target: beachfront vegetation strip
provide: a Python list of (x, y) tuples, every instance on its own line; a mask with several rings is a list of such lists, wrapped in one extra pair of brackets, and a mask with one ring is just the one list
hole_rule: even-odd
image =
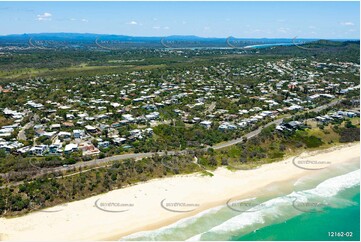
[[(0, 58), (1, 73), (0, 102), (0, 168), (2, 188), (0, 195), (0, 213), (7, 215), (22, 213), (67, 201), (75, 200), (157, 177), (201, 171), (205, 174), (221, 165), (234, 169), (249, 169), (261, 164), (277, 160), (306, 148), (326, 147), (335, 144), (359, 140), (359, 42), (336, 43), (328, 42), (318, 42), (311, 44), (314, 52), (294, 47), (274, 47), (270, 49), (245, 50), (235, 49), (132, 49), (111, 51), (107, 50), (71, 50), (67, 49), (47, 50), (27, 48), (4, 48)], [(126, 159), (113, 163), (106, 158), (124, 154), (141, 154), (147, 152), (161, 152), (170, 154), (155, 155), (141, 160)], [(220, 149), (216, 146), (235, 140), (263, 128), (259, 135)], [(77, 169), (73, 164), (86, 164), (100, 159), (104, 161), (102, 168), (97, 167)], [(264, 126), (273, 121), (281, 121), (272, 125)]]
[[(284, 132), (279, 132), (274, 125), (264, 128), (259, 136), (254, 137), (242, 143), (220, 150), (214, 150), (210, 148), (206, 150), (192, 150), (181, 154), (161, 156), (157, 155), (139, 160), (130, 159), (123, 161), (112, 162), (108, 167), (84, 171), (80, 170), (74, 171), (79, 173), (68, 177), (63, 174), (56, 174), (46, 175), (29, 181), (17, 186), (0, 189), (0, 213), (5, 216), (12, 216), (44, 208), (66, 202), (82, 199), (94, 195), (121, 188), (151, 179), (180, 174), (196, 172), (211, 175), (211, 171), (222, 165), (232, 170), (240, 170), (251, 169), (266, 163), (277, 161), (288, 156), (294, 155), (310, 148), (326, 148), (339, 142), (359, 141), (360, 118), (349, 121), (338, 121), (317, 125), (313, 128), (314, 123), (309, 126), (304, 126)], [(352, 132), (355, 134), (346, 137), (352, 137), (352, 140), (344, 140), (344, 133), (348, 134)], [(4, 179), (2, 185), (7, 185)]]

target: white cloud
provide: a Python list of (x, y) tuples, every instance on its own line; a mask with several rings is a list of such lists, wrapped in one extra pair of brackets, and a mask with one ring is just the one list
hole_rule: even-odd
[(83, 18), (83, 19), (70, 18), (69, 20), (71, 21), (75, 21), (88, 22), (88, 20)]
[(50, 13), (45, 12), (45, 13), (37, 15), (37, 19), (38, 21), (42, 21), (51, 20), (52, 14)]
[(167, 30), (169, 30), (171, 28), (167, 26), (161, 27), (163, 26), (154, 26), (151, 28), (158, 30), (162, 29)]
[(354, 23), (352, 22), (341, 22), (340, 24), (344, 26), (354, 26)]
[(128, 22), (127, 24), (132, 25), (138, 25), (138, 22), (137, 22), (133, 20), (133, 21)]

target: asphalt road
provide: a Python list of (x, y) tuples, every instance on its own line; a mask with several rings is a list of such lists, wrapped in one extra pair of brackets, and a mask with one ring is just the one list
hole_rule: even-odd
[[(75, 164), (64, 167), (60, 167), (49, 169), (51, 168), (45, 168), (41, 169), (39, 168), (40, 171), (38, 175), (42, 175), (47, 174), (54, 172), (58, 172), (67, 171), (71, 170), (75, 168), (95, 167), (106, 166), (108, 162), (129, 159), (139, 159), (153, 156), (153, 155), (157, 154), (161, 156), (166, 154), (166, 153), (170, 155), (186, 153), (187, 149), (182, 151), (155, 152), (141, 153), (137, 153), (117, 155), (100, 159), (96, 159), (84, 162), (80, 162)], [(274, 124), (278, 125), (282, 122), (284, 118), (288, 118), (293, 117), (290, 115), (288, 116), (274, 120), (270, 122), (264, 126), (262, 126), (257, 129), (246, 134), (242, 137), (232, 140), (220, 143), (213, 146), (206, 148), (220, 149), (224, 148), (243, 142), (244, 136), (248, 139), (258, 135), (264, 127), (270, 126), (270, 125)], [(319, 112), (329, 107), (336, 105), (340, 100), (335, 100), (329, 103), (315, 108), (308, 111)], [(3, 178), (7, 174), (0, 174)]]
[[(99, 165), (105, 163), (112, 161), (123, 160), (133, 158), (135, 159), (149, 157), (157, 153), (159, 155), (164, 155), (166, 152), (150, 152), (146, 153), (142, 153), (128, 154), (118, 155), (101, 159), (97, 159), (85, 162), (77, 163), (69, 167), (74, 167), (78, 168), (79, 167)], [(248, 139), (258, 135), (264, 127), (259, 127), (259, 128), (255, 130), (248, 133), (242, 137), (215, 145), (210, 148), (216, 149), (220, 149), (224, 148), (243, 142), (243, 138), (245, 137)], [(319, 112), (329, 107), (336, 105), (340, 100), (335, 100), (327, 104), (317, 107), (309, 111)], [(272, 121), (264, 126), (265, 127), (274, 124), (278, 125), (282, 122), (284, 118), (293, 117), (290, 115), (273, 121)], [(172, 155), (180, 151), (168, 151), (168, 154)]]
[(25, 133), (26, 129), (28, 129), (34, 126), (34, 121), (36, 122), (39, 118), (39, 117), (36, 113), (31, 119), (31, 121), (24, 125), (19, 132), (17, 138), (19, 140), (27, 140), (26, 134)]
[(27, 140), (27, 138), (25, 134), (25, 130), (28, 129), (34, 125), (34, 122), (32, 121), (28, 122), (30, 123), (25, 124), (19, 132), (17, 138), (19, 140)]

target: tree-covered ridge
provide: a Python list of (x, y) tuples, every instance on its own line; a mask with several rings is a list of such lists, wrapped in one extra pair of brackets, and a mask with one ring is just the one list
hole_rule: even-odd
[(275, 47), (265, 50), (264, 53), (275, 55), (300, 56), (314, 58), (322, 61), (332, 60), (345, 61), (350, 61), (356, 63), (360, 63), (360, 41), (338, 41), (321, 40), (313, 42), (307, 43), (302, 45), (296, 44), (298, 46), (293, 46)]
[[(92, 75), (95, 73), (110, 73), (134, 66), (140, 67), (176, 64), (185, 65), (190, 62), (208, 62), (212, 59), (220, 61), (225, 58), (252, 58), (266, 57), (264, 55), (298, 57), (311, 57), (324, 61), (328, 59), (334, 61), (350, 61), (355, 63), (359, 63), (360, 44), (359, 41), (337, 41), (319, 40), (319, 41), (302, 44), (297, 44), (289, 46), (276, 46), (268, 48), (256, 49), (240, 49), (236, 48), (216, 49), (203, 49), (199, 50), (187, 49), (183, 49), (179, 50), (170, 48), (150, 48), (120, 49), (110, 50), (98, 48), (84, 49), (74, 49), (70, 48), (62, 49), (52, 49), (28, 48), (21, 50), (4, 50), (0, 56), (0, 68), (1, 66), (0, 78), (15, 78), (17, 79), (31, 76), (36, 77), (38, 73), (49, 73), (49, 76), (54, 75), (64, 75), (75, 74), (68, 77), (73, 77), (80, 74)], [(105, 66), (110, 69), (101, 70), (98, 66), (104, 67)]]

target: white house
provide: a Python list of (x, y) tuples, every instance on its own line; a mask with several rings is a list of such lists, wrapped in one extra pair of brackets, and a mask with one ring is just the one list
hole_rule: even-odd
[(66, 132), (62, 131), (58, 133), (58, 137), (60, 138), (67, 139), (71, 138), (71, 133), (70, 132)]
[(92, 126), (88, 125), (86, 126), (85, 127), (86, 131), (91, 133), (95, 133), (97, 130), (98, 129)]
[(30, 147), (29, 153), (33, 154), (34, 155), (40, 155), (40, 156), (44, 154), (47, 151), (48, 147), (47, 145), (38, 145), (36, 146), (35, 146), (31, 148)]
[(212, 121), (205, 120), (205, 121), (200, 122), (200, 126), (201, 125), (206, 128), (209, 129), (211, 127), (212, 123)]
[(64, 149), (64, 153), (68, 154), (77, 150), (78, 149), (78, 145), (76, 144), (67, 144)]

